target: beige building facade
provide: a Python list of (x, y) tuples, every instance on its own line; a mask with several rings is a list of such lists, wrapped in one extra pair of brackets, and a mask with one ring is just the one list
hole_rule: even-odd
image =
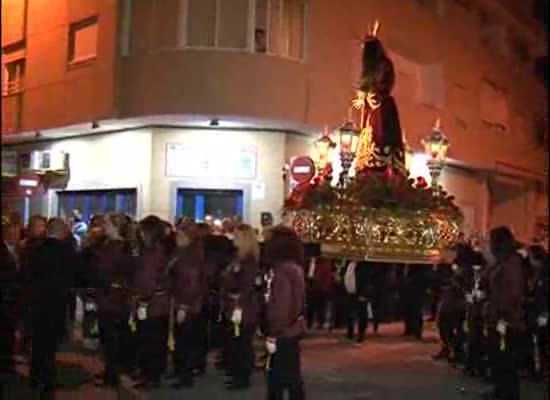
[[(533, 64), (547, 53), (542, 25), (532, 16), (536, 1), (523, 2), (522, 10), (514, 9), (514, 1), (418, 0), (380, 1), (360, 0), (2, 0), (2, 148), (22, 154), (37, 150), (57, 150), (69, 153), (70, 177), (65, 186), (34, 195), (31, 212), (59, 214), (64, 192), (132, 190), (134, 214), (139, 217), (152, 213), (171, 220), (179, 215), (190, 197), (219, 191), (237, 196), (236, 212), (258, 227), (262, 211), (278, 216), (287, 187), (282, 178), (282, 168), (294, 157), (314, 152), (312, 144), (325, 125), (336, 127), (345, 120), (360, 68), (361, 38), (375, 19), (380, 20), (380, 36), (394, 62), (397, 83), (394, 92), (409, 147), (421, 153), (420, 139), (428, 134), (438, 116), (451, 145), (442, 183), (464, 210), (466, 232), (483, 232), (494, 225), (510, 224), (519, 237), (528, 241), (535, 232), (535, 220), (546, 214), (546, 192), (547, 151), (545, 146), (547, 101), (545, 88), (535, 75)], [(83, 201), (94, 209), (96, 198)]]

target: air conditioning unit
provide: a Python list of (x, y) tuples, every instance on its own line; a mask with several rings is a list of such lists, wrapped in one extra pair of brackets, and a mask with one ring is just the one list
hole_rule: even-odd
[(66, 169), (65, 161), (66, 153), (61, 151), (47, 150), (45, 151), (35, 151), (31, 152), (30, 159), (30, 169), (36, 172), (63, 171)]

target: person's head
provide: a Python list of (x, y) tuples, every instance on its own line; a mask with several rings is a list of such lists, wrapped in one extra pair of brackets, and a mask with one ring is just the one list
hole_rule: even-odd
[(210, 226), (212, 226), (214, 223), (214, 218), (210, 215), (206, 215), (204, 219), (204, 223)]
[(200, 229), (197, 224), (191, 223), (187, 223), (178, 226), (178, 229), (176, 235), (176, 245), (180, 248), (186, 248), (196, 243), (202, 237)]
[(82, 216), (78, 209), (76, 209), (72, 211), (72, 217), (75, 223), (76, 222), (81, 222), (82, 220)]
[(10, 245), (15, 244), (21, 240), (21, 231), (20, 227), (18, 223), (14, 221), (12, 221), (8, 218), (4, 218), (4, 215), (2, 218), (2, 240), (6, 242), (6, 243)]
[(87, 232), (87, 236), (85, 238), (87, 245), (94, 245), (102, 241), (106, 236), (104, 227), (100, 226), (96, 226), (92, 228)]
[(165, 237), (164, 227), (163, 223), (161, 219), (155, 216), (150, 215), (146, 217), (139, 222), (139, 229), (142, 241), (145, 247), (152, 247), (158, 244), (160, 244)]
[(249, 257), (253, 258), (256, 262), (259, 261), (260, 248), (253, 228), (249, 225), (245, 224), (241, 224), (235, 229), (234, 234), (234, 238), (233, 242), (238, 252), (238, 256), (241, 260)]
[(52, 238), (59, 240), (64, 240), (70, 237), (70, 230), (68, 226), (63, 219), (56, 217), (52, 217), (47, 222), (47, 237)]
[(294, 230), (288, 227), (281, 225), (279, 225), (271, 228), (269, 236), (265, 243), (265, 247), (266, 259), (274, 266), (286, 262), (293, 262), (304, 266), (304, 251), (303, 246), (298, 236)]
[(170, 237), (174, 232), (173, 226), (167, 221), (162, 221), (163, 226), (164, 230), (164, 233), (166, 237)]
[(490, 250), (494, 258), (498, 261), (502, 261), (506, 259), (510, 256), (515, 253), (518, 248), (518, 243), (515, 239), (510, 229), (506, 226), (503, 226), (492, 229), (490, 232), (489, 238), (490, 242)]
[(42, 238), (46, 236), (47, 230), (47, 220), (44, 216), (35, 215), (30, 217), (29, 222), (27, 228), (27, 234), (29, 238)]
[(129, 235), (130, 226), (127, 219), (125, 215), (117, 213), (112, 213), (105, 216), (103, 225), (106, 236), (110, 239), (114, 240), (118, 240), (127, 239)]
[(212, 227), (206, 223), (199, 223), (195, 224), (201, 236), (205, 236), (211, 234), (212, 232)]
[(97, 214), (96, 215), (92, 215), (92, 216), (90, 219), (90, 228), (97, 227), (102, 227), (104, 224), (105, 217), (103, 215)]
[(230, 218), (224, 218), (222, 221), (222, 229), (225, 234), (231, 234), (234, 232), (235, 228), (235, 226), (233, 222)]
[(547, 265), (548, 260), (548, 256), (545, 250), (542, 246), (539, 245), (529, 246), (528, 252), (529, 256), (529, 261), (532, 266), (536, 268), (540, 268)]

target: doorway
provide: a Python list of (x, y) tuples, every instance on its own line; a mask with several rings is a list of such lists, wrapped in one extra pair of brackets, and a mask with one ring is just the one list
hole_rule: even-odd
[(135, 218), (137, 209), (137, 193), (136, 189), (115, 189), (113, 190), (92, 190), (70, 191), (61, 191), (57, 192), (58, 198), (58, 215), (62, 218), (69, 218), (73, 210), (79, 210), (82, 215), (83, 219), (87, 222), (93, 214), (104, 214), (112, 212), (127, 214)]
[(212, 218), (221, 220), (225, 218), (243, 217), (243, 190), (226, 190), (204, 189), (177, 189), (176, 220), (182, 217), (186, 217), (194, 220), (198, 222), (204, 221), (206, 216), (211, 216)]

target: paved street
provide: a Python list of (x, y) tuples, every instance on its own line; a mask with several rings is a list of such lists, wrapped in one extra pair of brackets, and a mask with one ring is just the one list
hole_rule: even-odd
[[(321, 400), (451, 400), (477, 399), (482, 386), (478, 381), (465, 378), (457, 371), (443, 363), (431, 361), (430, 355), (437, 351), (438, 346), (434, 330), (428, 329), (425, 342), (421, 343), (399, 337), (401, 326), (397, 324), (384, 326), (379, 337), (369, 336), (367, 342), (360, 346), (341, 340), (340, 335), (314, 334), (303, 342), (303, 366), (308, 399)], [(125, 381), (122, 388), (118, 391), (99, 389), (90, 384), (82, 386), (77, 390), (60, 392), (56, 398), (61, 400), (90, 399), (112, 400), (117, 399), (152, 399), (156, 400), (187, 399), (208, 400), (228, 399), (258, 400), (263, 398), (265, 388), (263, 375), (260, 371), (254, 376), (252, 389), (246, 392), (230, 393), (224, 391), (222, 374), (210, 368), (206, 377), (197, 382), (196, 387), (186, 392), (178, 392), (165, 388), (144, 394), (129, 389), (129, 381)], [(61, 362), (78, 364), (92, 374), (101, 371), (101, 362), (92, 354), (64, 352), (58, 358)], [(22, 382), (5, 386), (3, 399), (34, 399), (32, 394)], [(544, 398), (543, 385), (524, 382), (522, 400), (540, 400)], [(465, 387), (465, 392), (458, 391), (459, 387)], [(21, 371), (26, 371), (23, 365)]]

